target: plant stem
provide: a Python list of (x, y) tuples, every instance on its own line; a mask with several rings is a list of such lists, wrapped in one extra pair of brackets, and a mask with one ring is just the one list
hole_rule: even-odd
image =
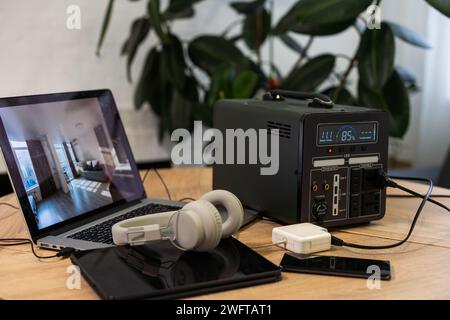
[(356, 65), (357, 63), (357, 52), (351, 60), (350, 60), (349, 64), (342, 77), (338, 88), (334, 91), (332, 99), (335, 100), (339, 95), (344, 87), (351, 72)]
[[(273, 69), (274, 50), (274, 38), (272, 34), (272, 32), (270, 32), (269, 35), (269, 58), (270, 74), (269, 72), (270, 77), (273, 77), (274, 67)], [(270, 30), (272, 30), (273, 19), (274, 9), (274, 0), (271, 0), (270, 3), (270, 16), (271, 20), (270, 25)]]
[(303, 60), (307, 57), (307, 53), (309, 50), (313, 42), (314, 38), (313, 36), (309, 37), (308, 41), (305, 47), (302, 51), (299, 58), (294, 65), (288, 75), (285, 79), (289, 79), (292, 75), (300, 66)]
[(262, 29), (262, 20), (261, 22), (262, 16), (258, 16), (258, 17), (256, 20), (256, 44), (256, 48), (257, 62), (259, 67), (261, 67), (261, 52), (260, 45), (261, 47)]
[[(344, 57), (349, 60), (349, 64), (343, 75), (342, 75), (340, 83), (338, 88), (334, 91), (332, 96), (332, 100), (336, 100), (339, 96), (346, 83), (349, 76), (354, 67), (357, 65), (358, 61), (357, 62), (357, 57), (359, 49), (357, 49), (352, 59), (349, 56), (341, 54), (335, 55), (337, 56)], [(381, 0), (377, 0), (376, 5), (379, 5), (381, 2)]]

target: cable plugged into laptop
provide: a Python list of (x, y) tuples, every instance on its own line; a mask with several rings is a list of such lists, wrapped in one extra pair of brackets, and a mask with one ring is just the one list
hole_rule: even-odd
[(70, 257), (70, 255), (76, 251), (74, 248), (68, 247), (66, 247), (62, 249), (55, 255), (58, 257), (60, 257), (64, 259)]
[(76, 251), (75, 249), (70, 247), (66, 247), (57, 252), (56, 254), (48, 256), (40, 256), (35, 250), (34, 244), (32, 240), (25, 238), (0, 238), (0, 247), (6, 247), (17, 246), (26, 244), (30, 244), (31, 250), (34, 256), (39, 260), (44, 259), (60, 258), (64, 259), (70, 257), (70, 255)]
[[(41, 256), (37, 254), (35, 250), (33, 241), (29, 239), (25, 238), (0, 238), (0, 247), (8, 247), (22, 245), (26, 244), (30, 244), (32, 252), (35, 257), (39, 259), (45, 259), (56, 258), (58, 257), (64, 259), (70, 257), (71, 254), (75, 252), (75, 249), (70, 247), (66, 247), (62, 249), (54, 255), (46, 256)], [(4, 205), (12, 208), (19, 211), (19, 208), (13, 205), (8, 203), (0, 202), (0, 206)]]

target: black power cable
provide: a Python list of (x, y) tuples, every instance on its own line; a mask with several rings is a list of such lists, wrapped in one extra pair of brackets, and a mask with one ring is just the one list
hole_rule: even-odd
[(151, 171), (151, 169), (147, 169), (144, 175), (141, 180), (142, 183), (145, 183), (146, 180), (150, 171)]
[[(158, 169), (154, 169), (157, 175), (164, 187), (167, 195), (170, 200), (172, 200), (170, 192), (164, 180), (160, 174), (157, 170)], [(197, 200), (191, 197), (185, 197), (183, 198), (178, 200), (178, 202), (195, 201)], [(148, 169), (144, 175), (142, 179), (143, 184), (144, 183), (151, 169)]]
[[(343, 246), (355, 248), (359, 249), (378, 250), (385, 249), (389, 249), (400, 246), (406, 242), (410, 237), (414, 229), (418, 219), (425, 205), (430, 199), (431, 194), (433, 189), (433, 183), (430, 179), (422, 178), (387, 177), (383, 175), (379, 175), (377, 179), (381, 187), (390, 187), (399, 189), (417, 197), (422, 198), (422, 200), (417, 210), (410, 228), (405, 238), (398, 242), (391, 244), (378, 246), (374, 246), (358, 244), (350, 243), (338, 238), (333, 235), (331, 241), (332, 245), (339, 246)], [(419, 181), (427, 182), (428, 186), (428, 190), (426, 194), (422, 195), (416, 192), (398, 184), (394, 181), (392, 179), (402, 180)]]
[(157, 169), (155, 167), (154, 170), (156, 174), (160, 180), (164, 187), (169, 200), (172, 200), (172, 198), (169, 190), (164, 180)]
[(19, 210), (19, 207), (18, 207), (6, 202), (0, 202), (0, 207), (1, 205), (10, 207), (16, 210)]
[[(35, 249), (33, 241), (29, 239), (25, 238), (0, 238), (0, 247), (9, 247), (22, 245), (26, 244), (30, 244), (31, 250), (34, 256), (39, 259), (47, 259), (60, 257), (61, 258), (65, 258), (69, 257), (71, 253), (72, 253), (76, 250), (70, 247), (61, 249), (58, 253), (48, 256), (42, 256), (38, 255)], [(19, 208), (13, 205), (4, 202), (0, 202), (0, 205), (8, 206), (14, 209), (19, 210)]]
[[(414, 198), (418, 196), (407, 194), (389, 194), (391, 195), (387, 195), (387, 197), (392, 198)], [(433, 194), (429, 197), (432, 198), (450, 198), (450, 195), (440, 194)]]
[[(432, 203), (450, 212), (450, 207), (447, 206), (442, 203), (435, 200), (432, 198), (450, 198), (450, 195), (431, 195), (428, 200), (428, 202)], [(411, 194), (406, 195), (402, 194), (396, 195), (389, 195), (386, 197), (393, 198), (414, 198), (418, 197), (423, 199), (424, 195), (422, 195), (419, 193), (415, 192), (411, 190)]]
[(60, 250), (60, 251), (53, 255), (47, 256), (41, 256), (36, 253), (33, 241), (29, 239), (25, 238), (0, 238), (0, 247), (6, 247), (22, 245), (26, 244), (30, 244), (31, 250), (34, 256), (39, 259), (48, 259), (60, 257), (61, 258), (66, 258), (70, 256), (75, 250), (76, 249), (68, 247)]
[[(158, 177), (162, 184), (163, 184), (164, 188), (169, 200), (172, 200), (172, 198), (169, 190), (164, 180), (157, 169), (155, 168), (153, 169), (155, 173)], [(146, 183), (145, 182), (151, 169), (148, 169), (145, 173), (142, 179), (141, 178), (142, 183)]]
[(191, 197), (186, 197), (178, 200), (180, 202), (192, 201), (196, 201), (197, 200)]
[(0, 217), (0, 220), (3, 220), (15, 215), (16, 213), (17, 210), (19, 210), (19, 207), (18, 207), (6, 202), (0, 202), (0, 206), (7, 206), (16, 210), (16, 211), (15, 211), (10, 214), (5, 216), (4, 214), (2, 217)]

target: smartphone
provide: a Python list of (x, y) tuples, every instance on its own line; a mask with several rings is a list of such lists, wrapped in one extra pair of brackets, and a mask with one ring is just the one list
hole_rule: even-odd
[(313, 256), (285, 253), (280, 264), (282, 271), (289, 272), (310, 273), (314, 274), (331, 275), (353, 277), (364, 278), (368, 278), (372, 276), (378, 276), (380, 280), (391, 280), (391, 270), (389, 261), (365, 259), (330, 256)]

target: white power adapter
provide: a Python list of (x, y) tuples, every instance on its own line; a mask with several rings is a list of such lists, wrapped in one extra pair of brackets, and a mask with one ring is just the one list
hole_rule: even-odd
[(272, 242), (288, 250), (296, 253), (305, 254), (315, 253), (316, 252), (329, 250), (331, 247), (331, 235), (325, 228), (308, 223), (300, 223), (302, 224), (297, 224), (273, 228), (272, 233)]

